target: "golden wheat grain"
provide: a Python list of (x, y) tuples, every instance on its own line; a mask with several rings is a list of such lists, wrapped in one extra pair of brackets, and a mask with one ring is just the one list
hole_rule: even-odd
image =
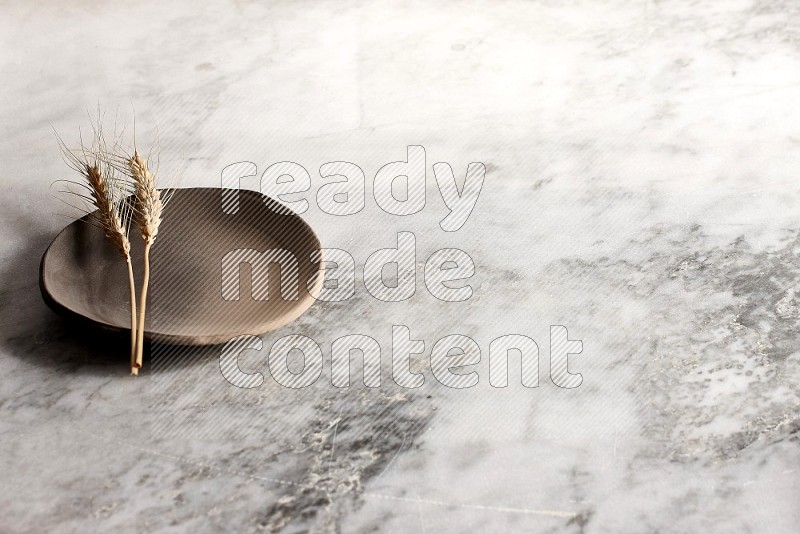
[(135, 150), (133, 155), (128, 161), (135, 189), (136, 205), (135, 217), (145, 243), (152, 243), (156, 238), (160, 224), (164, 205), (161, 198), (161, 193), (157, 188), (154, 174), (149, 170), (147, 161)]
[(120, 215), (120, 202), (115, 200), (109, 182), (97, 164), (86, 164), (85, 175), (90, 186), (93, 202), (97, 209), (96, 216), (107, 237), (123, 257), (130, 257), (130, 243)]

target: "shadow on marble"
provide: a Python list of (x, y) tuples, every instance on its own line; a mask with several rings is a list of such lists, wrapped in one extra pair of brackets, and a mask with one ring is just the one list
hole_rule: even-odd
[(128, 337), (79, 326), (59, 316), (46, 306), (41, 296), (38, 284), (39, 261), (53, 235), (38, 232), (22, 241), (23, 245), (10, 257), (5, 260), (0, 268), (0, 277), (5, 282), (4, 297), (0, 303), (0, 323), (3, 327), (3, 334), (0, 338), (0, 350), (30, 365), (53, 368), (59, 371), (104, 374), (117, 370), (127, 373)]

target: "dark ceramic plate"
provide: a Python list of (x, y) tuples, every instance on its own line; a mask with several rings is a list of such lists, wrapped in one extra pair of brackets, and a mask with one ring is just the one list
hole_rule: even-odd
[[(238, 211), (233, 214), (223, 212), (223, 200), (228, 201), (233, 191), (210, 188), (177, 189), (164, 213), (158, 236), (151, 250), (151, 274), (145, 337), (151, 341), (173, 344), (202, 345), (224, 343), (238, 335), (247, 334), (257, 335), (281, 327), (300, 316), (315, 301), (324, 279), (310, 256), (321, 248), (318, 237), (300, 217), (286, 212), (277, 202), (257, 192), (244, 190), (239, 192)], [(57, 312), (83, 324), (130, 334), (129, 290), (126, 264), (104, 236), (102, 231), (88, 223), (85, 217), (72, 223), (59, 233), (43, 256), (40, 269), (40, 286), (44, 301)], [(241, 263), (239, 282), (239, 300), (231, 300), (230, 276), (226, 277), (228, 293), (223, 297), (223, 256), (238, 249), (270, 250), (281, 249), (289, 252), (287, 267), (296, 257), (297, 285), (292, 284), (293, 277), (288, 277), (286, 296), (281, 290), (282, 277), (287, 277), (292, 267), (280, 268), (274, 262), (267, 267)], [(138, 292), (142, 277), (143, 240), (131, 229), (132, 255)], [(268, 298), (264, 299), (263, 274), (268, 274)], [(291, 294), (291, 286), (296, 287), (296, 295)]]

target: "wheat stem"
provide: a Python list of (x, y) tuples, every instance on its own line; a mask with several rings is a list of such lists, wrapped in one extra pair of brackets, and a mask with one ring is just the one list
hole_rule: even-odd
[(143, 357), (143, 340), (145, 321), (148, 288), (149, 284), (150, 262), (150, 249), (153, 241), (146, 241), (144, 251), (144, 272), (142, 281), (139, 308), (138, 328), (136, 342), (136, 356), (134, 364), (136, 371), (134, 374), (138, 374), (138, 369), (142, 367)]
[(127, 162), (130, 174), (135, 187), (135, 198), (136, 208), (134, 212), (134, 216), (145, 244), (144, 253), (144, 273), (140, 296), (138, 319), (137, 325), (136, 358), (134, 365), (139, 369), (142, 365), (143, 343), (147, 297), (150, 269), (150, 249), (157, 236), (161, 220), (164, 202), (156, 185), (155, 175), (149, 170), (148, 161), (144, 158), (134, 148), (134, 153)]
[[(126, 198), (126, 184), (116, 176), (115, 169), (109, 162), (111, 158), (106, 147), (100, 126), (93, 128), (95, 136), (93, 147), (88, 148), (81, 142), (80, 148), (74, 151), (67, 148), (62, 139), (56, 134), (63, 158), (69, 167), (81, 175), (83, 179), (78, 182), (71, 180), (58, 180), (79, 187), (79, 191), (73, 191), (68, 188), (62, 192), (83, 201), (84, 206), (82, 210), (92, 214), (85, 220), (102, 229), (105, 236), (126, 261), (129, 279), (131, 320), (131, 357), (132, 373), (136, 352), (136, 308), (135, 287), (128, 234), (132, 213), (131, 205)], [(94, 207), (96, 211), (92, 212), (89, 206)]]
[(136, 295), (135, 288), (133, 269), (130, 255), (126, 257), (129, 281), (130, 297), (131, 334), (130, 356), (131, 372), (132, 375), (138, 375), (138, 370), (140, 366), (136, 366), (137, 356), (137, 336), (138, 332), (137, 327)]

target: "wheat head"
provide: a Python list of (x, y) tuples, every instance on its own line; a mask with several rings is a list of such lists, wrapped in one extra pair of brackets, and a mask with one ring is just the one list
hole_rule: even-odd
[(104, 231), (106, 236), (124, 258), (130, 256), (130, 243), (127, 233), (127, 225), (123, 222), (124, 208), (120, 207), (124, 200), (115, 198), (114, 187), (109, 179), (98, 164), (85, 164), (85, 170), (84, 175), (89, 185), (91, 198), (97, 210), (95, 214), (100, 226)]
[(79, 200), (80, 205), (66, 204), (90, 215), (88, 222), (102, 229), (105, 235), (123, 257), (130, 258), (130, 242), (128, 236), (129, 225), (132, 218), (132, 204), (126, 200), (129, 193), (126, 183), (115, 176), (115, 168), (106, 161), (108, 157), (104, 150), (104, 143), (99, 137), (95, 141), (96, 148), (91, 149), (81, 145), (79, 150), (70, 150), (61, 139), (57, 136), (64, 160), (67, 165), (83, 177), (82, 181), (67, 180), (56, 180), (67, 185), (61, 192)]
[(164, 207), (160, 193), (156, 186), (155, 178), (148, 166), (147, 161), (135, 149), (133, 156), (128, 159), (129, 170), (135, 187), (136, 208), (134, 216), (141, 232), (142, 236), (146, 243), (152, 243), (157, 236)]

